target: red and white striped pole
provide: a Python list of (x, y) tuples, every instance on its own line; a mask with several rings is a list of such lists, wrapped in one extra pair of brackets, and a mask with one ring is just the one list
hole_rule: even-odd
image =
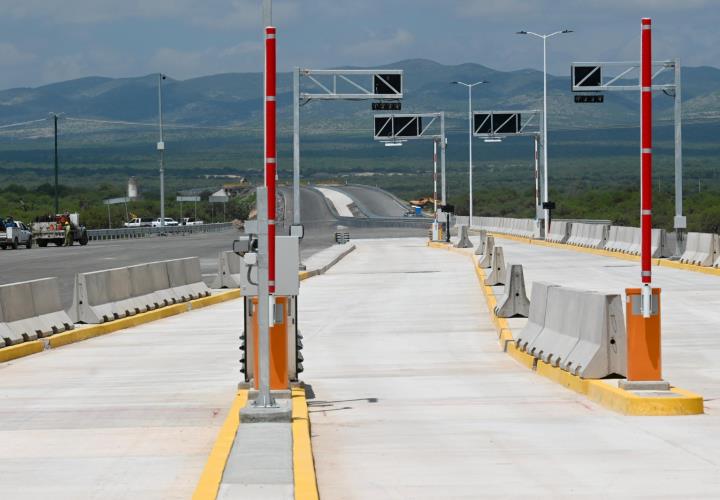
[(651, 260), (652, 214), (652, 59), (652, 35), (651, 26), (652, 22), (650, 18), (643, 18), (641, 24), (641, 112), (641, 251), (641, 266), (643, 317), (650, 318), (651, 304), (651, 285), (652, 281)]
[(269, 292), (272, 297), (275, 292), (275, 287), (276, 213), (276, 28), (268, 25), (265, 29), (265, 119), (264, 123), (265, 151), (265, 185), (267, 189), (268, 237), (268, 274)]

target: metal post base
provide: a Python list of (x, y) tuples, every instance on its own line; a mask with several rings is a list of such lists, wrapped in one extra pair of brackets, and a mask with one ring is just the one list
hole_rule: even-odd
[(633, 381), (623, 380), (619, 382), (619, 387), (624, 390), (633, 391), (670, 391), (670, 386), (669, 382), (663, 381)]

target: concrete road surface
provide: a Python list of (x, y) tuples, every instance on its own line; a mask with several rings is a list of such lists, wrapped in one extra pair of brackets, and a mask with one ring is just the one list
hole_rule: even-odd
[[(531, 372), (500, 351), (477, 279), (467, 257), (426, 247), (423, 239), (359, 241), (357, 250), (324, 275), (304, 283), (300, 315), (303, 322), (305, 369), (303, 379), (312, 386), (315, 396), (310, 406), (315, 460), (321, 498), (343, 499), (468, 498), (720, 498), (720, 419), (715, 402), (706, 415), (686, 417), (624, 417), (603, 408), (566, 389)], [(688, 365), (695, 363), (694, 372), (715, 378), (720, 350), (707, 340), (718, 331), (697, 331), (694, 321), (670, 340)], [(697, 305), (685, 304), (688, 319), (719, 313)], [(577, 276), (588, 281), (619, 269), (610, 267)], [(570, 252), (542, 262), (554, 262), (559, 269)], [(608, 265), (625, 266), (623, 261), (608, 261)], [(690, 379), (682, 380), (688, 389), (694, 389)], [(668, 363), (681, 363), (668, 354)]]
[(5, 363), (0, 366), (0, 468), (0, 498), (11, 500), (141, 499), (145, 500), (190, 499), (235, 395), (239, 378), (238, 339), (242, 325), (242, 300), (235, 300)]

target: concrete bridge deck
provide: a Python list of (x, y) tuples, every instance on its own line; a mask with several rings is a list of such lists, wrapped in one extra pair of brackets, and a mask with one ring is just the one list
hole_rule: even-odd
[[(310, 403), (314, 453), (321, 498), (547, 498), (652, 497), (717, 498), (720, 494), (720, 418), (712, 401), (705, 415), (688, 417), (623, 417), (525, 369), (500, 351), (477, 280), (466, 256), (426, 248), (423, 240), (360, 242), (356, 251), (325, 275), (303, 285), (301, 320), (305, 337), (306, 379), (317, 398)], [(717, 345), (704, 342), (714, 331), (698, 332), (695, 340), (688, 328), (681, 328), (672, 315), (699, 315), (700, 303), (674, 302), (672, 292), (665, 299), (667, 318), (666, 366), (669, 377), (677, 377), (690, 389), (718, 393), (716, 382), (695, 383), (717, 375)], [(511, 260), (528, 265), (528, 279), (564, 278), (563, 270), (582, 282), (566, 283), (601, 289), (618, 285), (599, 282), (604, 277), (627, 273), (627, 285), (633, 285), (637, 266), (626, 268), (631, 263), (571, 252), (510, 244), (500, 240)], [(668, 273), (668, 280), (687, 280), (689, 288), (709, 278), (692, 272)], [(595, 270), (581, 274), (571, 264), (577, 260)], [(553, 264), (552, 271), (539, 271)], [(703, 349), (713, 350), (698, 356)]]
[(241, 328), (242, 300), (228, 302), (0, 364), (0, 499), (186, 499), (191, 497), (236, 392), (238, 376), (238, 336)]
[[(671, 382), (706, 396), (705, 415), (682, 417), (624, 417), (527, 370), (501, 351), (478, 283), (467, 256), (428, 248), (424, 238), (357, 241), (357, 249), (324, 275), (302, 282), (299, 325), (304, 336), (305, 380), (311, 387), (312, 443), (321, 498), (477, 498), (720, 497), (719, 343), (715, 331), (720, 322), (718, 278), (681, 270), (657, 269), (656, 284), (663, 287), (665, 372)], [(12, 499), (143, 498), (190, 498), (236, 393), (242, 302), (236, 300), (0, 364), (0, 468), (3, 472), (0, 497)], [(637, 281), (637, 263), (498, 239), (508, 261), (524, 264), (527, 282), (546, 279), (566, 285), (620, 292)]]

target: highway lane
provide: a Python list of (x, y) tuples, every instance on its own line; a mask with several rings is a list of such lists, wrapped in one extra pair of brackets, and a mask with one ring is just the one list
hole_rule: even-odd
[[(233, 239), (240, 233), (232, 229), (223, 232), (161, 237), (155, 236), (139, 239), (121, 240), (91, 241), (87, 246), (55, 247), (24, 249), (0, 251), (0, 285), (49, 277), (59, 278), (62, 304), (67, 308), (71, 305), (75, 275), (80, 272), (88, 272), (155, 261), (195, 256), (199, 257), (204, 281), (209, 285), (213, 282), (217, 272), (217, 258), (220, 251), (231, 249)], [(315, 189), (303, 187), (302, 192), (303, 221), (306, 229), (306, 234), (301, 246), (302, 257), (306, 258), (320, 250), (334, 244), (334, 234), (337, 229), (338, 221), (322, 194)], [(421, 229), (395, 228), (381, 228), (350, 228), (351, 238), (381, 238), (424, 235), (425, 231)], [(278, 234), (289, 234), (289, 223), (292, 219), (292, 191), (287, 187), (278, 188), (285, 203), (285, 210), (279, 210), (280, 215), (285, 211), (285, 218), (280, 225)], [(384, 195), (386, 199), (382, 204), (390, 204), (391, 195)]]
[(231, 249), (232, 240), (239, 234), (237, 230), (232, 229), (227, 231), (215, 233), (204, 233), (181, 236), (154, 236), (140, 239), (122, 240), (91, 241), (87, 246), (55, 247), (9, 250), (0, 251), (0, 284), (4, 284), (50, 277), (59, 277), (62, 304), (66, 307), (71, 306), (75, 274), (154, 261), (195, 256), (200, 258), (202, 272), (206, 283), (211, 284), (217, 272), (217, 258), (220, 251)]
[(383, 190), (369, 186), (355, 185), (344, 185), (333, 187), (338, 190), (344, 192), (354, 200), (359, 209), (365, 213), (368, 217), (403, 217), (411, 208), (409, 204), (403, 204), (396, 198)]
[[(675, 307), (678, 330), (663, 332), (669, 381), (689, 390), (700, 390), (706, 398), (706, 415), (685, 417), (629, 417), (616, 414), (521, 366), (501, 350), (476, 277), (466, 256), (428, 248), (424, 239), (360, 241), (356, 250), (325, 274), (304, 283), (300, 305), (305, 359), (303, 381), (312, 386), (313, 399), (309, 400), (314, 460), (321, 498), (365, 499), (370, 498), (720, 498), (720, 420), (718, 416), (718, 371), (717, 300), (708, 293), (717, 277), (684, 271), (659, 268), (658, 283), (664, 282), (663, 296), (675, 279), (706, 286), (687, 286), (683, 303), (668, 293), (662, 305)], [(526, 266), (526, 280), (549, 279), (585, 287), (618, 289), (637, 280), (637, 263), (501, 240), (508, 257)], [(609, 278), (627, 275), (629, 279), (610, 284)], [(666, 308), (663, 320), (670, 319)]]
[[(301, 186), (301, 221), (305, 227), (305, 237), (302, 242), (302, 257), (334, 244), (334, 234), (339, 223), (336, 215), (332, 210), (321, 192), (311, 187)], [(349, 229), (351, 239), (365, 239), (421, 236), (426, 236), (426, 229), (417, 228), (353, 227)], [(293, 195), (291, 186), (279, 186), (279, 190), (285, 202), (285, 221), (281, 228), (287, 234), (293, 215)], [(368, 187), (364, 190), (374, 193), (363, 198), (367, 201), (378, 200), (378, 207), (389, 207), (393, 204), (401, 206), (390, 194)], [(375, 208), (376, 213), (388, 213), (389, 208)], [(360, 193), (362, 186), (354, 186)], [(345, 190), (346, 186), (332, 187)], [(346, 191), (350, 197), (354, 197), (350, 192)]]

